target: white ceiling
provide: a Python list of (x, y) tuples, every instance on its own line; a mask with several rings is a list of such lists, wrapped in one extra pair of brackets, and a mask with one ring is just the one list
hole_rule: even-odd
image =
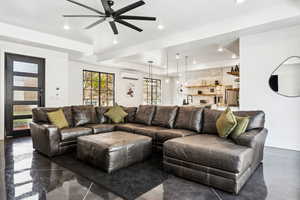
[[(68, 22), (72, 29), (69, 31), (64, 31), (63, 28), (65, 21), (62, 16), (64, 14), (95, 14), (90, 11), (72, 4), (64, 0), (9, 0), (1, 2), (0, 13), (0, 21), (60, 36), (92, 44), (96, 44), (95, 48), (99, 51), (116, 48), (129, 45), (134, 44), (166, 35), (183, 30), (191, 29), (215, 21), (226, 18), (236, 17), (274, 5), (285, 0), (249, 0), (243, 5), (237, 6), (234, 0), (195, 0), (183, 1), (165, 0), (146, 0), (146, 5), (132, 11), (127, 14), (132, 14), (158, 17), (159, 22), (163, 23), (167, 28), (163, 31), (157, 30), (157, 22), (142, 22), (134, 21), (133, 23), (145, 29), (143, 33), (139, 33), (135, 31), (119, 25), (120, 33), (119, 38), (120, 42), (119, 47), (115, 47), (112, 43), (113, 35), (107, 23), (102, 24), (91, 30), (84, 30), (84, 27), (94, 22), (96, 19), (69, 19)], [(100, 0), (77, 0), (77, 1), (98, 9), (103, 10)], [(116, 0), (114, 8), (117, 9), (134, 2), (138, 0), (126, 0), (120, 1)]]
[[(204, 41), (195, 41), (171, 47), (150, 51), (137, 54), (121, 58), (110, 60), (115, 64), (123, 66), (130, 65), (134, 65), (147, 66), (148, 61), (154, 61), (154, 67), (159, 68), (166, 70), (167, 66), (170, 73), (173, 73), (177, 71), (177, 63), (179, 67), (179, 70), (183, 69), (187, 65), (189, 70), (191, 70), (198, 66), (201, 66), (201, 68), (208, 67), (212, 67), (227, 66), (230, 62), (229, 66), (234, 60), (234, 63), (239, 62), (239, 42), (238, 38), (228, 35), (215, 37)], [(218, 51), (219, 47), (223, 47), (223, 52)], [(234, 54), (238, 57), (233, 60), (232, 56)], [(176, 59), (176, 54), (179, 53), (179, 59)], [(213, 66), (216, 64), (218, 66)]]
[[(166, 64), (163, 58), (167, 46), (173, 46), (169, 48), (170, 55), (176, 52), (183, 52), (190, 57), (196, 58), (198, 63), (204, 63), (225, 59), (232, 54), (230, 51), (223, 54), (216, 54), (215, 50), (216, 46), (223, 41), (210, 42), (202, 44), (195, 42), (201, 39), (226, 33), (233, 30), (239, 30), (271, 22), (287, 19), (293, 16), (300, 16), (300, 4), (298, 0), (247, 0), (244, 4), (236, 5), (235, 0), (192, 0), (186, 1), (164, 0), (145, 0), (146, 5), (129, 12), (128, 14), (136, 15), (153, 16), (158, 18), (157, 22), (145, 22), (133, 21), (134, 24), (139, 26), (145, 31), (140, 33), (118, 24), (120, 32), (118, 38), (119, 44), (115, 45), (112, 42), (114, 37), (108, 24), (104, 23), (90, 30), (84, 30), (84, 27), (94, 22), (96, 19), (70, 19), (66, 22), (61, 15), (65, 14), (95, 14), (90, 11), (72, 4), (64, 0), (9, 0), (1, 2), (0, 10), (0, 22), (1, 22), (61, 37), (70, 40), (74, 40), (83, 44), (90, 45), (96, 55), (94, 62), (108, 59), (113, 63), (122, 62), (126, 61), (139, 64), (150, 57), (157, 62), (160, 67)], [(101, 0), (76, 0), (92, 7), (102, 10)], [(119, 1), (115, 0), (115, 10), (138, 0), (127, 0)], [(72, 29), (67, 31), (62, 28), (65, 23), (69, 23)], [(161, 23), (166, 27), (164, 30), (158, 30), (156, 26)], [(76, 59), (89, 60), (88, 56), (84, 58), (76, 56)], [(234, 38), (230, 38), (227, 42)]]

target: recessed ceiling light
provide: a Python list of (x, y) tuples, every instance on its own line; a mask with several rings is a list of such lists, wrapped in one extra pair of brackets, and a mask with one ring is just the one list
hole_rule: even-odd
[(223, 47), (219, 47), (218, 50), (219, 52), (223, 52), (224, 51)]
[(236, 4), (241, 4), (245, 2), (247, 0), (235, 0), (236, 2)]
[(163, 30), (165, 28), (164, 25), (160, 24), (159, 24), (157, 28), (160, 30)]
[(113, 42), (113, 44), (116, 44), (114, 45), (118, 44), (118, 40), (116, 39), (114, 39)]
[(236, 59), (237, 57), (236, 53), (235, 55), (234, 53), (232, 56), (232, 59)]
[(70, 30), (70, 26), (67, 24), (66, 24), (62, 27), (66, 30)]

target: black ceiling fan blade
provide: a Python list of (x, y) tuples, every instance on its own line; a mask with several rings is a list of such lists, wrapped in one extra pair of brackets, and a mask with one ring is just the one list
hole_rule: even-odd
[(115, 21), (123, 25), (133, 29), (137, 31), (142, 32), (143, 30), (136, 26), (121, 19), (118, 19)]
[(63, 15), (63, 17), (69, 18), (67, 17), (72, 18), (82, 17), (93, 18), (97, 18), (104, 17), (106, 16), (98, 15)]
[(114, 21), (113, 21), (109, 22), (109, 23), (115, 35), (119, 34), (118, 33), (118, 30)]
[(101, 0), (103, 7), (107, 15), (108, 13), (109, 15), (113, 13), (113, 11), (108, 2), (108, 0)]
[(118, 17), (117, 18), (117, 19), (134, 20), (143, 20), (152, 21), (156, 21), (156, 18), (154, 17), (138, 16), (134, 16), (122, 15)]
[(67, 1), (77, 5), (85, 8), (97, 13), (102, 15), (106, 15), (104, 13), (98, 10), (88, 6), (72, 0), (65, 0)]
[(120, 9), (115, 12), (115, 16), (120, 16), (120, 15), (136, 8), (141, 6), (145, 4), (145, 2), (141, 0), (141, 1), (136, 2), (125, 7)]
[(99, 24), (104, 22), (106, 19), (107, 18), (103, 18), (99, 20), (98, 20), (92, 24), (86, 27), (85, 29), (90, 29)]

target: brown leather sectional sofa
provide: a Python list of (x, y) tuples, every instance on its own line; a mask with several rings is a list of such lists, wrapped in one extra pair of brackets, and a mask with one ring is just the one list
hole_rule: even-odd
[(164, 150), (164, 168), (168, 171), (182, 177), (221, 189), (233, 193), (238, 193), (242, 187), (263, 159), (263, 152), (267, 131), (264, 127), (265, 115), (263, 111), (239, 111), (234, 113), (238, 116), (250, 116), (250, 121), (246, 133), (234, 140), (230, 138), (226, 139), (221, 138), (217, 135), (216, 122), (222, 111), (213, 110), (205, 108), (191, 107), (163, 106), (153, 106), (123, 107), (128, 114), (123, 124), (112, 124), (108, 118), (103, 115), (110, 107), (78, 106), (62, 107), (70, 127), (61, 130), (49, 123), (46, 112), (57, 110), (59, 108), (39, 108), (33, 109), (33, 121), (31, 124), (31, 132), (34, 148), (41, 153), (50, 157), (63, 154), (67, 152), (75, 150), (78, 137), (93, 134), (98, 134), (115, 131), (125, 131), (137, 134), (148, 136), (152, 138), (153, 147)]

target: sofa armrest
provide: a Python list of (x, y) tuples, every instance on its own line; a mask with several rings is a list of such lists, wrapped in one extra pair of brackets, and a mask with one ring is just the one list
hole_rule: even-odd
[(50, 157), (59, 154), (59, 144), (61, 139), (60, 135), (59, 131), (60, 132), (59, 128), (53, 125), (45, 124), (40, 124), (32, 122), (30, 125), (31, 133), (33, 144), (33, 148), (42, 153)]
[(267, 134), (267, 129), (254, 129), (249, 131), (248, 131), (243, 134), (239, 137), (234, 140), (238, 145), (245, 146), (252, 148), (259, 144), (263, 144), (264, 145)]
[(263, 159), (265, 142), (267, 135), (268, 132), (267, 129), (255, 129), (248, 131), (239, 137), (235, 139), (235, 143), (236, 143), (239, 145), (249, 147), (253, 149), (254, 150), (253, 159), (253, 169), (255, 169)]

